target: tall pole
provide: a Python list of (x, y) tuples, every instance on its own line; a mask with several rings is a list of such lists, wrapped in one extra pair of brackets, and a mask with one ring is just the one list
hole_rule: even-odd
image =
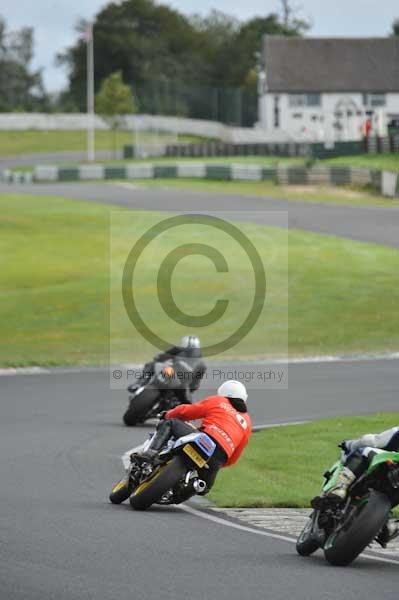
[(94, 119), (95, 115), (94, 110), (94, 48), (93, 27), (93, 23), (89, 23), (86, 33), (87, 51), (87, 157), (89, 162), (93, 162), (95, 158), (95, 136)]

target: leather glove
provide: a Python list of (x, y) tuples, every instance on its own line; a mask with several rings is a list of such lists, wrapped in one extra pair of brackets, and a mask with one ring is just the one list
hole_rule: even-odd
[(343, 440), (339, 445), (338, 443), (338, 447), (342, 449), (345, 454), (347, 454), (351, 452), (351, 444), (350, 440)]

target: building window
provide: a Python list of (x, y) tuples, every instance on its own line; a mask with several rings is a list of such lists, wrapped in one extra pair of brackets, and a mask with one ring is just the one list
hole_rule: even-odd
[(369, 93), (367, 94), (363, 94), (363, 105), (367, 107), (373, 107), (371, 108), (381, 107), (386, 105), (386, 98), (385, 94), (379, 93)]
[(306, 107), (310, 107), (321, 106), (321, 94), (317, 93), (309, 93), (305, 94), (289, 94), (289, 105), (291, 108)]
[(317, 93), (311, 93), (305, 95), (306, 99), (306, 106), (313, 106), (311, 107), (320, 106), (321, 104), (321, 95)]
[(301, 114), (303, 113), (293, 113), (293, 118), (296, 119), (301, 119), (303, 115)]
[(280, 110), (279, 105), (280, 97), (278, 96), (274, 96), (274, 126), (275, 128), (279, 128), (280, 126)]

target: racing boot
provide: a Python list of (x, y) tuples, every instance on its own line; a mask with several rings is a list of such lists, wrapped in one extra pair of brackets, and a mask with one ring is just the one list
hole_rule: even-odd
[(343, 466), (341, 470), (338, 474), (335, 484), (327, 493), (327, 497), (331, 500), (341, 502), (345, 500), (347, 495), (348, 488), (353, 482), (356, 478), (356, 475), (347, 467)]
[(157, 456), (159, 452), (163, 447), (169, 439), (171, 435), (171, 427), (169, 421), (162, 421), (158, 427), (151, 441), (149, 447), (145, 451), (140, 454), (140, 457), (145, 460), (151, 461)]
[(320, 496), (317, 496), (312, 499), (310, 505), (316, 510), (323, 510), (330, 502), (339, 503), (345, 500), (349, 486), (356, 478), (356, 476), (348, 467), (342, 466), (340, 471), (337, 475), (336, 481), (333, 487), (326, 493)]
[(381, 548), (386, 548), (387, 544), (392, 540), (399, 536), (399, 520), (392, 518), (392, 512), (389, 519), (380, 532), (375, 540), (383, 547)]

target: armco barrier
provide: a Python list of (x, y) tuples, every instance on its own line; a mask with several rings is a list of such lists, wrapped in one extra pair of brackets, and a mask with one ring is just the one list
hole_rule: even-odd
[(173, 164), (132, 163), (123, 165), (84, 165), (74, 168), (65, 168), (53, 166), (39, 166), (35, 168), (33, 173), (23, 172), (3, 171), (0, 175), (0, 181), (11, 183), (53, 182), (60, 181), (116, 180), (131, 179), (166, 178), (192, 178), (225, 181), (233, 180), (250, 181), (269, 181), (284, 185), (330, 185), (343, 186), (348, 185), (369, 186), (380, 191), (387, 196), (399, 196), (399, 174), (359, 168), (318, 166), (310, 168), (296, 165), (291, 166), (283, 165), (267, 167), (239, 163), (225, 164), (218, 164), (194, 163), (186, 162)]
[(133, 144), (124, 146), (123, 155), (125, 159), (136, 157), (157, 157), (163, 155), (171, 158), (190, 157), (239, 156), (266, 156), (303, 157), (314, 160), (381, 152), (399, 152), (399, 134), (384, 138), (372, 138), (368, 140), (350, 141), (338, 141), (331, 145), (320, 142), (276, 142), (272, 141), (266, 142), (255, 141), (251, 142), (237, 142), (213, 141), (197, 143), (188, 143), (157, 145), (138, 145), (137, 150)]

